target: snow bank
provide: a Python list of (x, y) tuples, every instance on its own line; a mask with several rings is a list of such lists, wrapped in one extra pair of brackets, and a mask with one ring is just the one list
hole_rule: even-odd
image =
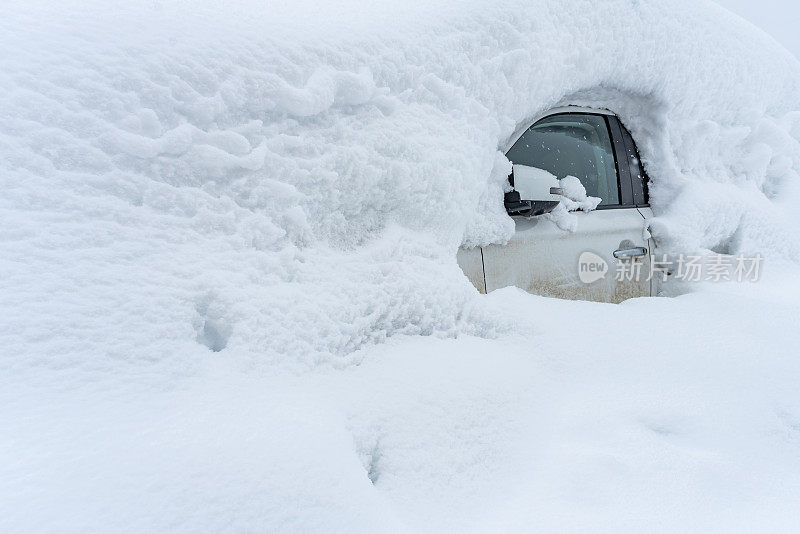
[[(302, 0), (290, 3), (33, 2), (3, 4), (0, 13), (0, 210), (2, 221), (0, 267), (0, 362), (7, 385), (8, 416), (22, 426), (8, 450), (31, 446), (39, 432), (52, 425), (56, 443), (92, 448), (75, 426), (52, 423), (96, 404), (119, 407), (121, 417), (136, 417), (136, 399), (181, 388), (182, 379), (222, 367), (263, 374), (352, 367), (374, 346), (399, 335), (496, 337), (514, 329), (507, 316), (487, 307), (454, 263), (458, 246), (505, 241), (514, 227), (501, 206), (508, 161), (497, 150), (523, 121), (557, 104), (586, 104), (614, 109), (636, 137), (652, 182), (653, 234), (674, 251), (758, 251), (769, 257), (799, 260), (795, 210), (800, 200), (800, 64), (763, 34), (709, 2), (640, 0), (503, 2), (348, 2), (327, 6)], [(36, 463), (36, 455), (9, 467), (9, 478), (39, 495), (33, 503), (48, 503), (85, 469), (78, 451), (72, 464)], [(154, 432), (166, 440), (171, 423), (193, 412), (174, 408)], [(31, 467), (61, 470), (56, 482), (27, 477)], [(129, 452), (125, 441), (109, 443), (109, 467)], [(73, 528), (103, 524), (102, 517), (75, 512)], [(133, 463), (121, 468), (139, 491), (148, 486)], [(295, 413), (288, 403), (263, 420), (289, 422)], [(172, 399), (156, 396), (146, 413), (156, 413)], [(308, 443), (311, 435), (299, 430), (286, 443)], [(60, 412), (71, 392), (77, 395), (73, 412)], [(339, 505), (306, 494), (309, 506)], [(55, 512), (40, 519), (52, 527), (63, 517)], [(347, 449), (340, 435), (330, 447)], [(339, 467), (324, 472), (334, 482)], [(236, 394), (233, 386), (213, 399)], [(169, 449), (179, 456), (184, 440)]]
[(587, 2), (443, 4), (350, 3), (322, 9), (315, 5), (119, 4), (86, 3), (5, 5), (2, 20), (3, 49), (0, 96), (3, 197), (5, 309), (23, 309), (6, 322), (9, 352), (47, 354), (44, 365), (109, 365), (108, 359), (160, 361), (200, 348), (234, 348), (293, 365), (339, 362), (356, 348), (397, 333), (449, 335), (458, 331), (490, 335), (498, 326), (473, 308), (473, 292), (452, 262), (457, 245), (504, 241), (513, 229), (500, 197), (507, 163), (496, 149), (524, 119), (558, 103), (586, 103), (615, 109), (636, 136), (653, 182), (654, 234), (669, 246), (693, 250), (717, 248), (735, 240), (736, 248), (797, 257), (797, 241), (787, 238), (780, 207), (796, 205), (800, 150), (800, 65), (761, 34), (712, 4), (614, 1), (599, 7)]

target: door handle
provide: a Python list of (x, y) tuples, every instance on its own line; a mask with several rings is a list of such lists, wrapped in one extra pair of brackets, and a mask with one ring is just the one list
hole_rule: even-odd
[(630, 248), (622, 248), (617, 250), (613, 252), (613, 256), (618, 259), (625, 258), (634, 258), (638, 257), (645, 256), (648, 252), (647, 248), (643, 247), (632, 247)]

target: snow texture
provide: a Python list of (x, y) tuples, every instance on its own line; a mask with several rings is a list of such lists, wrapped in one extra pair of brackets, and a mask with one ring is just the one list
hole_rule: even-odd
[(573, 211), (592, 211), (598, 206), (602, 199), (598, 197), (591, 197), (587, 195), (585, 188), (578, 178), (573, 176), (568, 176), (558, 181), (562, 191), (562, 197), (561, 201), (554, 210), (547, 215), (560, 229), (571, 232), (577, 231), (578, 226), (578, 222), (577, 218), (569, 213)]
[[(484, 298), (476, 293), (454, 262), (457, 247), (505, 242), (514, 230), (501, 202), (510, 164), (499, 149), (523, 122), (556, 105), (590, 105), (614, 110), (633, 134), (651, 179), (652, 233), (670, 252), (760, 253), (789, 272), (800, 259), (800, 63), (766, 36), (709, 1), (679, 0), (399, 2), (156, 2), (33, 1), (0, 5), (0, 315), (0, 531), (276, 531), (567, 530), (599, 525), (644, 530), (648, 520), (672, 530), (741, 527), (744, 516), (765, 529), (797, 518), (786, 504), (800, 496), (796, 449), (800, 416), (794, 390), (797, 302), (777, 298), (768, 305), (749, 296), (693, 297), (617, 306), (554, 302), (506, 290)], [(617, 356), (620, 324), (637, 333), (666, 316), (686, 334), (675, 340), (672, 328), (646, 335), (655, 348), (628, 359)], [(770, 328), (784, 333), (766, 348), (747, 335)], [(546, 340), (572, 338), (575, 330), (586, 336), (578, 351)], [(691, 320), (729, 309), (732, 323)], [(716, 524), (700, 519), (704, 504), (720, 517)], [(757, 311), (757, 321), (746, 328), (745, 306)], [(747, 466), (779, 484), (768, 488)]]

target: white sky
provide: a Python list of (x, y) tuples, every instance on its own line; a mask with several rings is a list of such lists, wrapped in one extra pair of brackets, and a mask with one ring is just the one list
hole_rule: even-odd
[(800, 0), (715, 0), (721, 5), (743, 17), (763, 29), (792, 52), (796, 57), (800, 58)]

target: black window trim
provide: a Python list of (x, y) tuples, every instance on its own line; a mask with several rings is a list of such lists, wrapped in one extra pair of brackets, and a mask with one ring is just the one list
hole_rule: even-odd
[(636, 207), (634, 200), (633, 187), (622, 132), (619, 125), (617, 117), (615, 116), (606, 116), (606, 122), (611, 135), (614, 154), (620, 188), (620, 205), (614, 205), (598, 206), (597, 209), (627, 209)]
[(625, 153), (627, 158), (628, 154), (633, 154), (639, 161), (639, 167), (642, 173), (642, 180), (637, 180), (632, 174), (630, 178), (633, 190), (633, 196), (635, 207), (650, 207), (648, 186), (649, 178), (642, 164), (638, 149), (631, 133), (617, 116), (614, 116), (614, 122), (617, 124), (626, 149)]

